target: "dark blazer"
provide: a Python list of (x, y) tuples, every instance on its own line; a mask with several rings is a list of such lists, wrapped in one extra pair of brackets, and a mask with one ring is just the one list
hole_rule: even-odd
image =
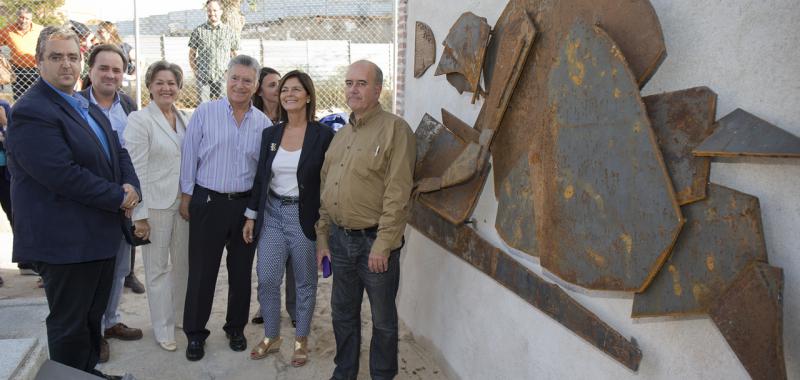
[(8, 130), (7, 145), (12, 181), (11, 185), (14, 225), (13, 262), (43, 262), (53, 264), (79, 263), (111, 258), (116, 255), (123, 234), (130, 235), (129, 226), (120, 207), (125, 195), (120, 185), (126, 182), (139, 189), (139, 182), (128, 154), (122, 147), (108, 120), (97, 106), (89, 104), (89, 113), (102, 128), (109, 143), (111, 159), (107, 158), (97, 137), (83, 117), (40, 78), (15, 105), (12, 111), (13, 121)]
[[(136, 102), (132, 101), (134, 100), (126, 94), (120, 91), (118, 92), (120, 99), (120, 103), (126, 115), (130, 114), (133, 111), (137, 111), (138, 109)], [(79, 94), (88, 100), (91, 100), (90, 95), (91, 85), (89, 87), (79, 92)]]
[[(312, 240), (316, 240), (314, 225), (319, 218), (320, 198), (320, 173), (326, 152), (334, 135), (333, 129), (326, 125), (313, 121), (307, 124), (298, 166), (297, 176), (299, 191), (299, 212), (300, 224), (305, 236)], [(279, 147), (281, 142), (286, 123), (282, 122), (266, 129), (262, 133), (261, 146), (258, 167), (249, 201), (248, 208), (258, 212), (254, 232), (256, 242), (260, 235), (260, 231), (263, 226), (265, 205), (269, 194), (269, 187), (272, 176), (271, 167), (278, 149), (272, 150), (272, 146)]]

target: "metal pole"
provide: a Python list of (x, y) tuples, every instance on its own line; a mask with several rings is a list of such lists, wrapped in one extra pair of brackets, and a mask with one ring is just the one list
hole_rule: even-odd
[(392, 55), (392, 67), (391, 71), (394, 76), (392, 79), (392, 113), (397, 113), (397, 89), (398, 85), (397, 80), (398, 76), (397, 67), (397, 62), (398, 40), (399, 34), (398, 30), (399, 16), (399, 5), (401, 0), (394, 0), (394, 9), (393, 13), (394, 23), (393, 22), (394, 28)]
[(136, 68), (135, 72), (136, 78), (136, 100), (137, 108), (140, 109), (142, 108), (141, 99), (142, 99), (141, 76), (141, 62), (140, 55), (141, 50), (139, 42), (140, 40), (140, 27), (138, 15), (138, 5), (137, 0), (133, 0), (134, 12), (134, 28), (135, 26), (134, 36), (135, 54)]

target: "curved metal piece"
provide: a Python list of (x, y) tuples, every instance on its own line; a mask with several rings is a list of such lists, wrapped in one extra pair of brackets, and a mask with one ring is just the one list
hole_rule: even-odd
[(435, 37), (430, 27), (423, 22), (417, 21), (415, 25), (415, 45), (414, 68), (414, 77), (417, 78), (421, 77), (430, 66), (435, 62), (436, 48)]
[(480, 79), (483, 62), (490, 35), (490, 27), (485, 19), (470, 12), (463, 13), (452, 27), (443, 43), (444, 48), (436, 70), (435, 75), (447, 74), (447, 80), (461, 93), (468, 91), (476, 94), (480, 93)]

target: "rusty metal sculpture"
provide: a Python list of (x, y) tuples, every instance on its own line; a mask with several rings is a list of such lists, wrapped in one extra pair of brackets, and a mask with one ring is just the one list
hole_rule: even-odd
[[(619, 54), (624, 56), (639, 87), (643, 86), (667, 54), (658, 19), (650, 3), (646, 0), (580, 0), (555, 2), (538, 0), (527, 0), (522, 2), (535, 23), (537, 31), (536, 41), (525, 63), (514, 93), (491, 145), (493, 161), (495, 190), (499, 204), (496, 225), (502, 236), (510, 246), (532, 255), (538, 255), (541, 232), (534, 235), (534, 226), (540, 226), (542, 198), (544, 190), (540, 181), (545, 177), (540, 168), (544, 155), (545, 135), (550, 133), (553, 115), (549, 107), (549, 94), (553, 89), (548, 86), (548, 76), (556, 62), (563, 41), (575, 21), (582, 20), (588, 25), (600, 24), (617, 44)], [(513, 230), (522, 226), (523, 232)]]
[[(465, 156), (469, 149), (479, 146), (474, 143), (476, 131), (442, 108), (442, 118), (446, 124), (440, 123), (426, 113), (415, 132), (417, 144), (417, 158), (414, 176), (416, 181), (426, 178), (447, 178), (447, 172), (459, 167), (450, 163), (458, 162), (458, 158)], [(452, 223), (460, 223), (467, 219), (475, 207), (475, 201), (483, 188), (489, 169), (488, 162), (484, 162), (480, 172), (466, 182), (434, 192), (419, 195), (418, 201), (433, 210), (441, 216)]]
[(454, 225), (440, 217), (430, 209), (415, 202), (412, 206), (412, 215), (409, 223), (423, 234), (442, 247), (491, 277), (526, 301), (614, 359), (634, 371), (638, 369), (642, 354), (635, 341), (630, 341), (576, 301), (557, 285), (548, 282), (526, 268), (515, 259), (482, 238), (471, 228), (464, 225)]
[(773, 267), (760, 261), (752, 264), (741, 273), (711, 307), (709, 311), (711, 318), (747, 371), (754, 380), (781, 380), (787, 378), (782, 342), (783, 332), (782, 310), (783, 306), (783, 272), (781, 268)]
[(718, 121), (717, 130), (693, 151), (696, 156), (721, 157), (756, 156), (765, 157), (800, 157), (800, 138), (749, 113), (741, 109), (737, 109)]
[(435, 37), (430, 27), (425, 23), (417, 21), (415, 25), (415, 45), (414, 68), (414, 77), (417, 78), (421, 77), (424, 73), (435, 61), (436, 50)]
[(567, 35), (548, 79), (549, 107), (554, 113), (551, 130), (541, 152), (543, 203), (537, 204), (543, 217), (536, 228), (542, 266), (569, 282), (591, 289), (637, 291), (644, 290), (667, 257), (683, 223), (671, 184), (636, 83), (617, 47), (601, 28), (578, 21)]
[(708, 198), (682, 207), (687, 222), (676, 243), (671, 255), (648, 288), (642, 293), (634, 295), (632, 317), (675, 315), (685, 315), (706, 314), (709, 306), (727, 287), (737, 274), (754, 261), (767, 261), (767, 256), (758, 198), (715, 184), (709, 184)]
[(452, 27), (443, 43), (444, 48), (434, 75), (446, 74), (447, 79), (461, 94), (465, 91), (474, 93), (472, 101), (473, 103), (482, 91), (480, 85), (481, 71), (486, 50), (490, 35), (490, 27), (485, 18), (477, 16), (471, 12), (463, 13)]
[[(485, 169), (488, 165), (489, 145), (501, 121), (507, 105), (513, 93), (536, 34), (534, 26), (524, 8), (521, 0), (512, 0), (508, 4), (492, 32), (492, 37), (487, 53), (486, 72), (491, 72), (490, 76), (497, 79), (491, 81), (487, 80), (489, 92), (476, 124), (480, 127), (464, 129), (459, 133), (469, 145), (458, 155), (447, 162), (453, 162), (440, 177), (417, 176), (416, 193), (430, 193), (442, 189), (458, 186), (471, 196), (466, 198), (441, 197), (442, 207), (436, 208), (437, 212), (455, 207), (472, 209), (477, 201), (485, 179)], [(457, 216), (450, 213), (439, 213), (454, 223), (463, 222), (468, 215)], [(474, 186), (459, 186), (469, 181), (473, 185), (481, 184), (481, 189)], [(422, 200), (430, 197), (423, 195)]]
[(684, 90), (648, 96), (643, 98), (655, 134), (675, 190), (678, 203), (682, 205), (704, 199), (706, 195), (706, 188), (709, 178), (711, 159), (706, 157), (695, 157), (691, 151), (713, 132), (716, 107), (716, 94), (706, 87), (697, 87)]

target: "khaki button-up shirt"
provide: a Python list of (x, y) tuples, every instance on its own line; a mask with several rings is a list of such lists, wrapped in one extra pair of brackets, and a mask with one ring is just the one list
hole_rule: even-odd
[(350, 123), (336, 133), (326, 154), (321, 173), (321, 199), (320, 218), (316, 225), (317, 244), (320, 249), (328, 249), (329, 228), (331, 222), (341, 227), (355, 229), (378, 227), (377, 237), (370, 251), (387, 257), (391, 250), (400, 247), (408, 216), (416, 152), (415, 138), (409, 125), (402, 119), (376, 106), (357, 120), (351, 114)]

